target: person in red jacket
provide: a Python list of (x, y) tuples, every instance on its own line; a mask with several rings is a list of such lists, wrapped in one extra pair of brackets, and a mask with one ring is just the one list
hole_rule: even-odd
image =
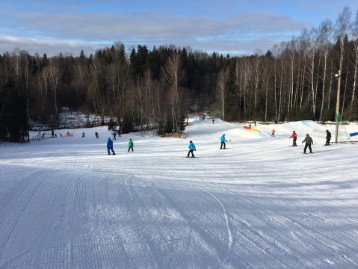
[(293, 145), (291, 146), (297, 146), (296, 142), (297, 140), (297, 133), (296, 135), (295, 131), (293, 131), (292, 135), (289, 137), (293, 139)]

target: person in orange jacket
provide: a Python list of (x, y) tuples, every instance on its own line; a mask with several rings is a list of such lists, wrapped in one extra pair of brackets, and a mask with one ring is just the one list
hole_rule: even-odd
[(275, 129), (274, 129), (271, 131), (271, 135), (272, 137), (275, 136)]
[(292, 134), (289, 138), (292, 138), (293, 140), (293, 145), (291, 146), (297, 146), (296, 142), (297, 140), (297, 135), (294, 130)]

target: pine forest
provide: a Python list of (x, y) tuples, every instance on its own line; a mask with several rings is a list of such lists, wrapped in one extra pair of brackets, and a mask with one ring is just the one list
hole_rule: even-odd
[(123, 132), (154, 129), (161, 133), (181, 133), (185, 128), (187, 114), (197, 112), (208, 112), (210, 116), (221, 118), (227, 121), (273, 121), (277, 122), (309, 119), (322, 122), (339, 120), (356, 121), (358, 117), (357, 84), (358, 74), (358, 11), (354, 15), (348, 7), (339, 12), (336, 22), (326, 20), (316, 27), (304, 30), (299, 36), (294, 36), (290, 41), (279, 43), (266, 52), (261, 52), (248, 56), (235, 56), (195, 51), (188, 47), (180, 48), (173, 45), (160, 46), (149, 49), (144, 45), (129, 47), (119, 42), (88, 55), (84, 50), (77, 56), (60, 54), (53, 56), (31, 54), (18, 48), (0, 55), (0, 140), (20, 141), (22, 134), (30, 131), (34, 122), (54, 128), (58, 128), (58, 116), (64, 106), (72, 111), (100, 115), (103, 119), (110, 117), (113, 125), (121, 125)]

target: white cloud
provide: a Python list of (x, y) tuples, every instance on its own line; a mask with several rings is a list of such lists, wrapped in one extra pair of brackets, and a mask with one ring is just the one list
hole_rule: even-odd
[(96, 46), (90, 45), (86, 43), (68, 42), (64, 42), (55, 40), (47, 39), (41, 39), (31, 38), (19, 36), (0, 36), (0, 52), (12, 52), (16, 49), (24, 50), (32, 54), (39, 53), (41, 56), (44, 52), (50, 56), (56, 55), (60, 53), (77, 55), (83, 50), (89, 54), (94, 52), (96, 48), (102, 47), (100, 44)]
[[(1, 37), (0, 51), (5, 51), (15, 47), (29, 51), (45, 52), (50, 54), (62, 52), (72, 52), (77, 55), (83, 49), (92, 52), (99, 47), (90, 44), (99, 44), (110, 45), (115, 41), (120, 41), (127, 45), (145, 44), (147, 47), (172, 44), (179, 46), (189, 46), (196, 50), (232, 52), (243, 51), (247, 53), (253, 53), (256, 49), (266, 50), (274, 43), (284, 41), (275, 39), (278, 33), (285, 41), (304, 28), (304, 24), (293, 20), (288, 17), (275, 15), (267, 13), (238, 13), (225, 19), (216, 19), (204, 17), (182, 16), (172, 16), (163, 14), (139, 13), (128, 15), (120, 15), (112, 13), (72, 14), (68, 13), (56, 14), (28, 13), (21, 13), (16, 15), (16, 24), (12, 24), (13, 34)], [(26, 32), (27, 36), (19, 33), (22, 28), (22, 33)]]

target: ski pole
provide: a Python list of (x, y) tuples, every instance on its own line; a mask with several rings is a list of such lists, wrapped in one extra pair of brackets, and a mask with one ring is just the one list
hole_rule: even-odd
[(315, 151), (315, 152), (319, 153), (318, 152), (315, 146), (312, 144), (313, 147)]

